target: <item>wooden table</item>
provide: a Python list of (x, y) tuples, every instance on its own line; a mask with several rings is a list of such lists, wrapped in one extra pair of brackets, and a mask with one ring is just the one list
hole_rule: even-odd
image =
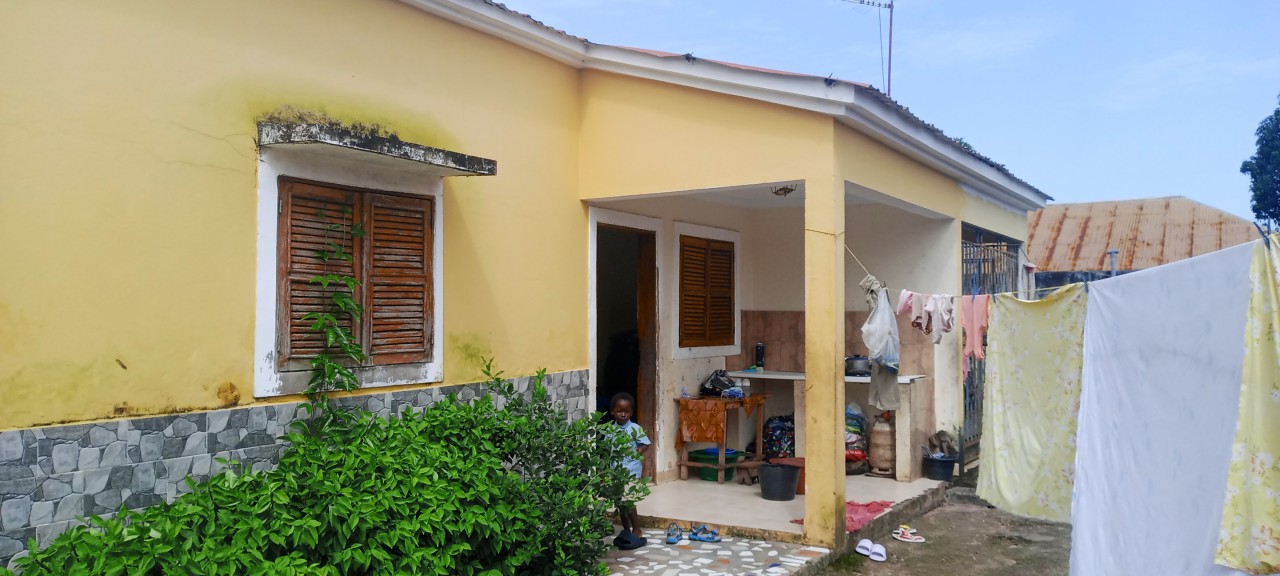
[[(737, 467), (741, 464), (726, 464), (725, 458), (727, 417), (729, 411), (742, 408), (748, 416), (757, 411), (756, 434), (756, 447), (755, 456), (757, 461), (763, 460), (763, 441), (764, 403), (768, 396), (764, 393), (740, 398), (721, 398), (677, 399), (680, 409), (680, 427), (678, 433), (678, 444), (680, 449), (679, 470), (681, 480), (688, 480), (688, 467), (717, 469), (717, 483), (724, 484), (724, 469)], [(694, 431), (691, 437), (686, 438), (686, 412), (692, 412), (690, 405), (694, 402), (701, 403), (705, 401), (712, 406), (724, 422), (724, 426), (715, 434), (710, 436)], [(690, 461), (688, 457), (688, 446), (689, 442), (716, 442), (719, 451), (718, 464), (710, 464)]]

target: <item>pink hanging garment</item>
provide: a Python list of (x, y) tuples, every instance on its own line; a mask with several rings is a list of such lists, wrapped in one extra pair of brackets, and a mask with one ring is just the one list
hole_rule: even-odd
[(898, 302), (896, 308), (896, 314), (900, 315), (908, 312), (911, 306), (914, 293), (904, 289), (900, 291)]
[(981, 360), (985, 359), (985, 351), (983, 345), (984, 334), (988, 326), (988, 308), (990, 300), (990, 295), (979, 295), (975, 296), (963, 296), (959, 298), (961, 306), (961, 324), (964, 331), (964, 341), (963, 358), (967, 361), (963, 363), (965, 376), (968, 374), (968, 364), (967, 359), (971, 357)]

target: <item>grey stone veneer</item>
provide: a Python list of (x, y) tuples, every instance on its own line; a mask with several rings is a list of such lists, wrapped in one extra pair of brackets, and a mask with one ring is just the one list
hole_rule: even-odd
[[(290, 423), (298, 416), (296, 403), (257, 405), (211, 411), (36, 428), (0, 432), (0, 566), (10, 565), (12, 558), (27, 549), (27, 541), (34, 537), (41, 547), (91, 514), (111, 518), (120, 508), (137, 509), (172, 500), (189, 491), (184, 478), (204, 481), (223, 468), (216, 459), (236, 460), (255, 471), (273, 468), (285, 446), (278, 438), (287, 432)], [(384, 417), (401, 412), (407, 406), (420, 409), (455, 394), (460, 401), (470, 401), (486, 393), (481, 383), (352, 396), (338, 400), (338, 404), (361, 406)], [(544, 382), (553, 400), (562, 405), (574, 419), (589, 415), (587, 370), (550, 373)], [(528, 393), (532, 377), (514, 378), (518, 392)]]

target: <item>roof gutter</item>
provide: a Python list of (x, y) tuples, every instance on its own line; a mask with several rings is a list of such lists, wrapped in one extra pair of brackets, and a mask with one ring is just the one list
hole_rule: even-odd
[(578, 69), (598, 70), (757, 100), (827, 115), (960, 182), (965, 191), (1018, 212), (1043, 208), (1051, 197), (966, 152), (931, 126), (905, 112), (874, 90), (844, 81), (829, 81), (813, 76), (783, 74), (745, 69), (696, 58), (664, 57), (615, 46), (594, 44), (543, 25), (529, 17), (486, 0), (400, 0), (410, 6), (501, 39)]

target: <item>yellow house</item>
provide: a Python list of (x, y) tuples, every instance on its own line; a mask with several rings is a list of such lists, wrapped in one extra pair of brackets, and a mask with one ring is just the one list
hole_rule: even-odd
[[(44, 543), (82, 516), (173, 499), (186, 475), (206, 477), (221, 454), (269, 467), (306, 382), (298, 362), (316, 348), (298, 328), (309, 297), (297, 280), (314, 273), (314, 246), (326, 241), (317, 212), (366, 226), (372, 238), (348, 243), (371, 319), (357, 328), (371, 362), (359, 370), (364, 389), (348, 400), (384, 413), (437, 401), (449, 392), (477, 395), (481, 357), (522, 380), (544, 366), (557, 399), (580, 418), (619, 384), (604, 378), (616, 332), (630, 332), (639, 363), (640, 416), (658, 447), (650, 464), (659, 483), (677, 476), (677, 399), (714, 369), (746, 367), (756, 341), (767, 343), (767, 368), (803, 372), (802, 383), (756, 381), (751, 392), (770, 394), (768, 413), (796, 412), (808, 461), (804, 538), (831, 546), (844, 538), (843, 406), (866, 387), (844, 382), (843, 358), (861, 346), (856, 329), (868, 308), (858, 283), (866, 273), (845, 251), (893, 289), (960, 294), (962, 237), (969, 228), (1017, 241), (1026, 238), (1026, 214), (1049, 198), (990, 160), (975, 156), (870, 86), (588, 42), (484, 0), (294, 0), (197, 4), (23, 0), (0, 5), (0, 267), (0, 499), (0, 565), (36, 536)], [(899, 415), (899, 477), (918, 475), (920, 434), (962, 422), (959, 340), (954, 333), (937, 345), (904, 336), (904, 367), (927, 377), (903, 388), (912, 408)], [(691, 281), (686, 251), (699, 251), (729, 284)], [(734, 420), (729, 435), (745, 441), (751, 434)]]

